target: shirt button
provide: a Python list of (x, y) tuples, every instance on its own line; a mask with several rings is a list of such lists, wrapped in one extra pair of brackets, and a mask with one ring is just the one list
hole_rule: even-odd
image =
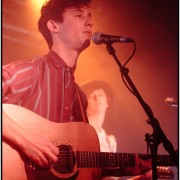
[(68, 106), (65, 106), (65, 110), (68, 110)]
[(60, 66), (61, 65), (56, 65), (56, 68), (59, 68)]

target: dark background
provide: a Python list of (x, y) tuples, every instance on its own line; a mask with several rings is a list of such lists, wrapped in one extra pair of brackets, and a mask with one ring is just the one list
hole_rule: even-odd
[[(178, 149), (178, 107), (172, 107), (165, 103), (165, 98), (171, 97), (178, 101), (178, 9), (179, 5), (177, 0), (115, 0), (94, 0), (92, 12), (94, 23), (94, 32), (100, 32), (107, 34), (132, 37), (135, 40), (137, 48), (135, 54), (127, 66), (129, 70), (129, 75), (144, 100), (151, 108), (161, 127), (168, 138), (172, 142), (174, 149)], [(88, 81), (97, 79), (106, 81), (111, 85), (114, 91), (114, 100), (111, 108), (109, 108), (106, 121), (104, 125), (105, 129), (116, 136), (118, 144), (118, 151), (123, 152), (129, 152), (146, 153), (145, 133), (152, 133), (152, 127), (146, 123), (147, 116), (136, 97), (130, 93), (123, 83), (118, 67), (112, 56), (109, 55), (104, 44), (98, 46), (92, 43), (91, 46), (81, 54), (75, 74), (77, 82), (81, 85)], [(2, 16), (3, 16), (2, 33), (2, 51), (3, 65), (14, 61), (27, 59), (47, 53), (48, 49), (44, 39), (41, 36), (37, 29), (37, 22), (39, 14), (39, 7), (31, 0), (3, 0)], [(131, 54), (133, 49), (133, 44), (124, 44), (116, 43), (113, 46), (120, 61), (123, 64)], [(158, 149), (158, 153), (168, 154), (161, 144)]]

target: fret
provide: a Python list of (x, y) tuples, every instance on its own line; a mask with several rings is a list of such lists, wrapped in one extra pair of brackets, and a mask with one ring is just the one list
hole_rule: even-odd
[(86, 167), (90, 167), (92, 163), (92, 160), (90, 156), (90, 152), (89, 151), (85, 153), (86, 155), (85, 161)]
[(126, 153), (122, 153), (121, 155), (120, 153), (121, 159), (122, 167), (125, 167), (127, 163)]
[(114, 153), (113, 154), (114, 167), (119, 167), (120, 162), (119, 164), (119, 158), (118, 154)]
[(95, 160), (93, 154), (93, 153), (92, 151), (89, 155), (90, 157), (92, 166), (96, 167), (95, 166)]
[(108, 165), (107, 156), (106, 158), (107, 153), (105, 152), (100, 153), (102, 154), (98, 153), (100, 154), (98, 155), (102, 155), (101, 159), (102, 161), (102, 165), (103, 167), (107, 167)]
[(164, 165), (165, 166), (175, 166), (175, 164), (171, 157), (168, 155), (158, 155), (157, 158), (157, 164), (160, 166)]
[(115, 162), (114, 164), (114, 160), (113, 156), (114, 158), (113, 153), (109, 153), (109, 163), (111, 167), (114, 167)]

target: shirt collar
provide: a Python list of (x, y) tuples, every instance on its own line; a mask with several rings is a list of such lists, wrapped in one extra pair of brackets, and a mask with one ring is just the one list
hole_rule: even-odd
[(70, 71), (71, 69), (73, 73), (74, 72), (76, 68), (76, 66), (72, 68), (68, 67), (66, 63), (64, 61), (57, 53), (52, 50), (51, 49), (47, 55), (48, 58), (55, 67), (57, 69), (61, 68), (62, 67), (66, 67), (70, 69)]

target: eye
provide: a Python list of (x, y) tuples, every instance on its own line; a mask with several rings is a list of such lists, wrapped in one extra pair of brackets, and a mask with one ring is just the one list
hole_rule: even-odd
[(74, 16), (79, 18), (83, 16), (80, 14), (77, 14)]

